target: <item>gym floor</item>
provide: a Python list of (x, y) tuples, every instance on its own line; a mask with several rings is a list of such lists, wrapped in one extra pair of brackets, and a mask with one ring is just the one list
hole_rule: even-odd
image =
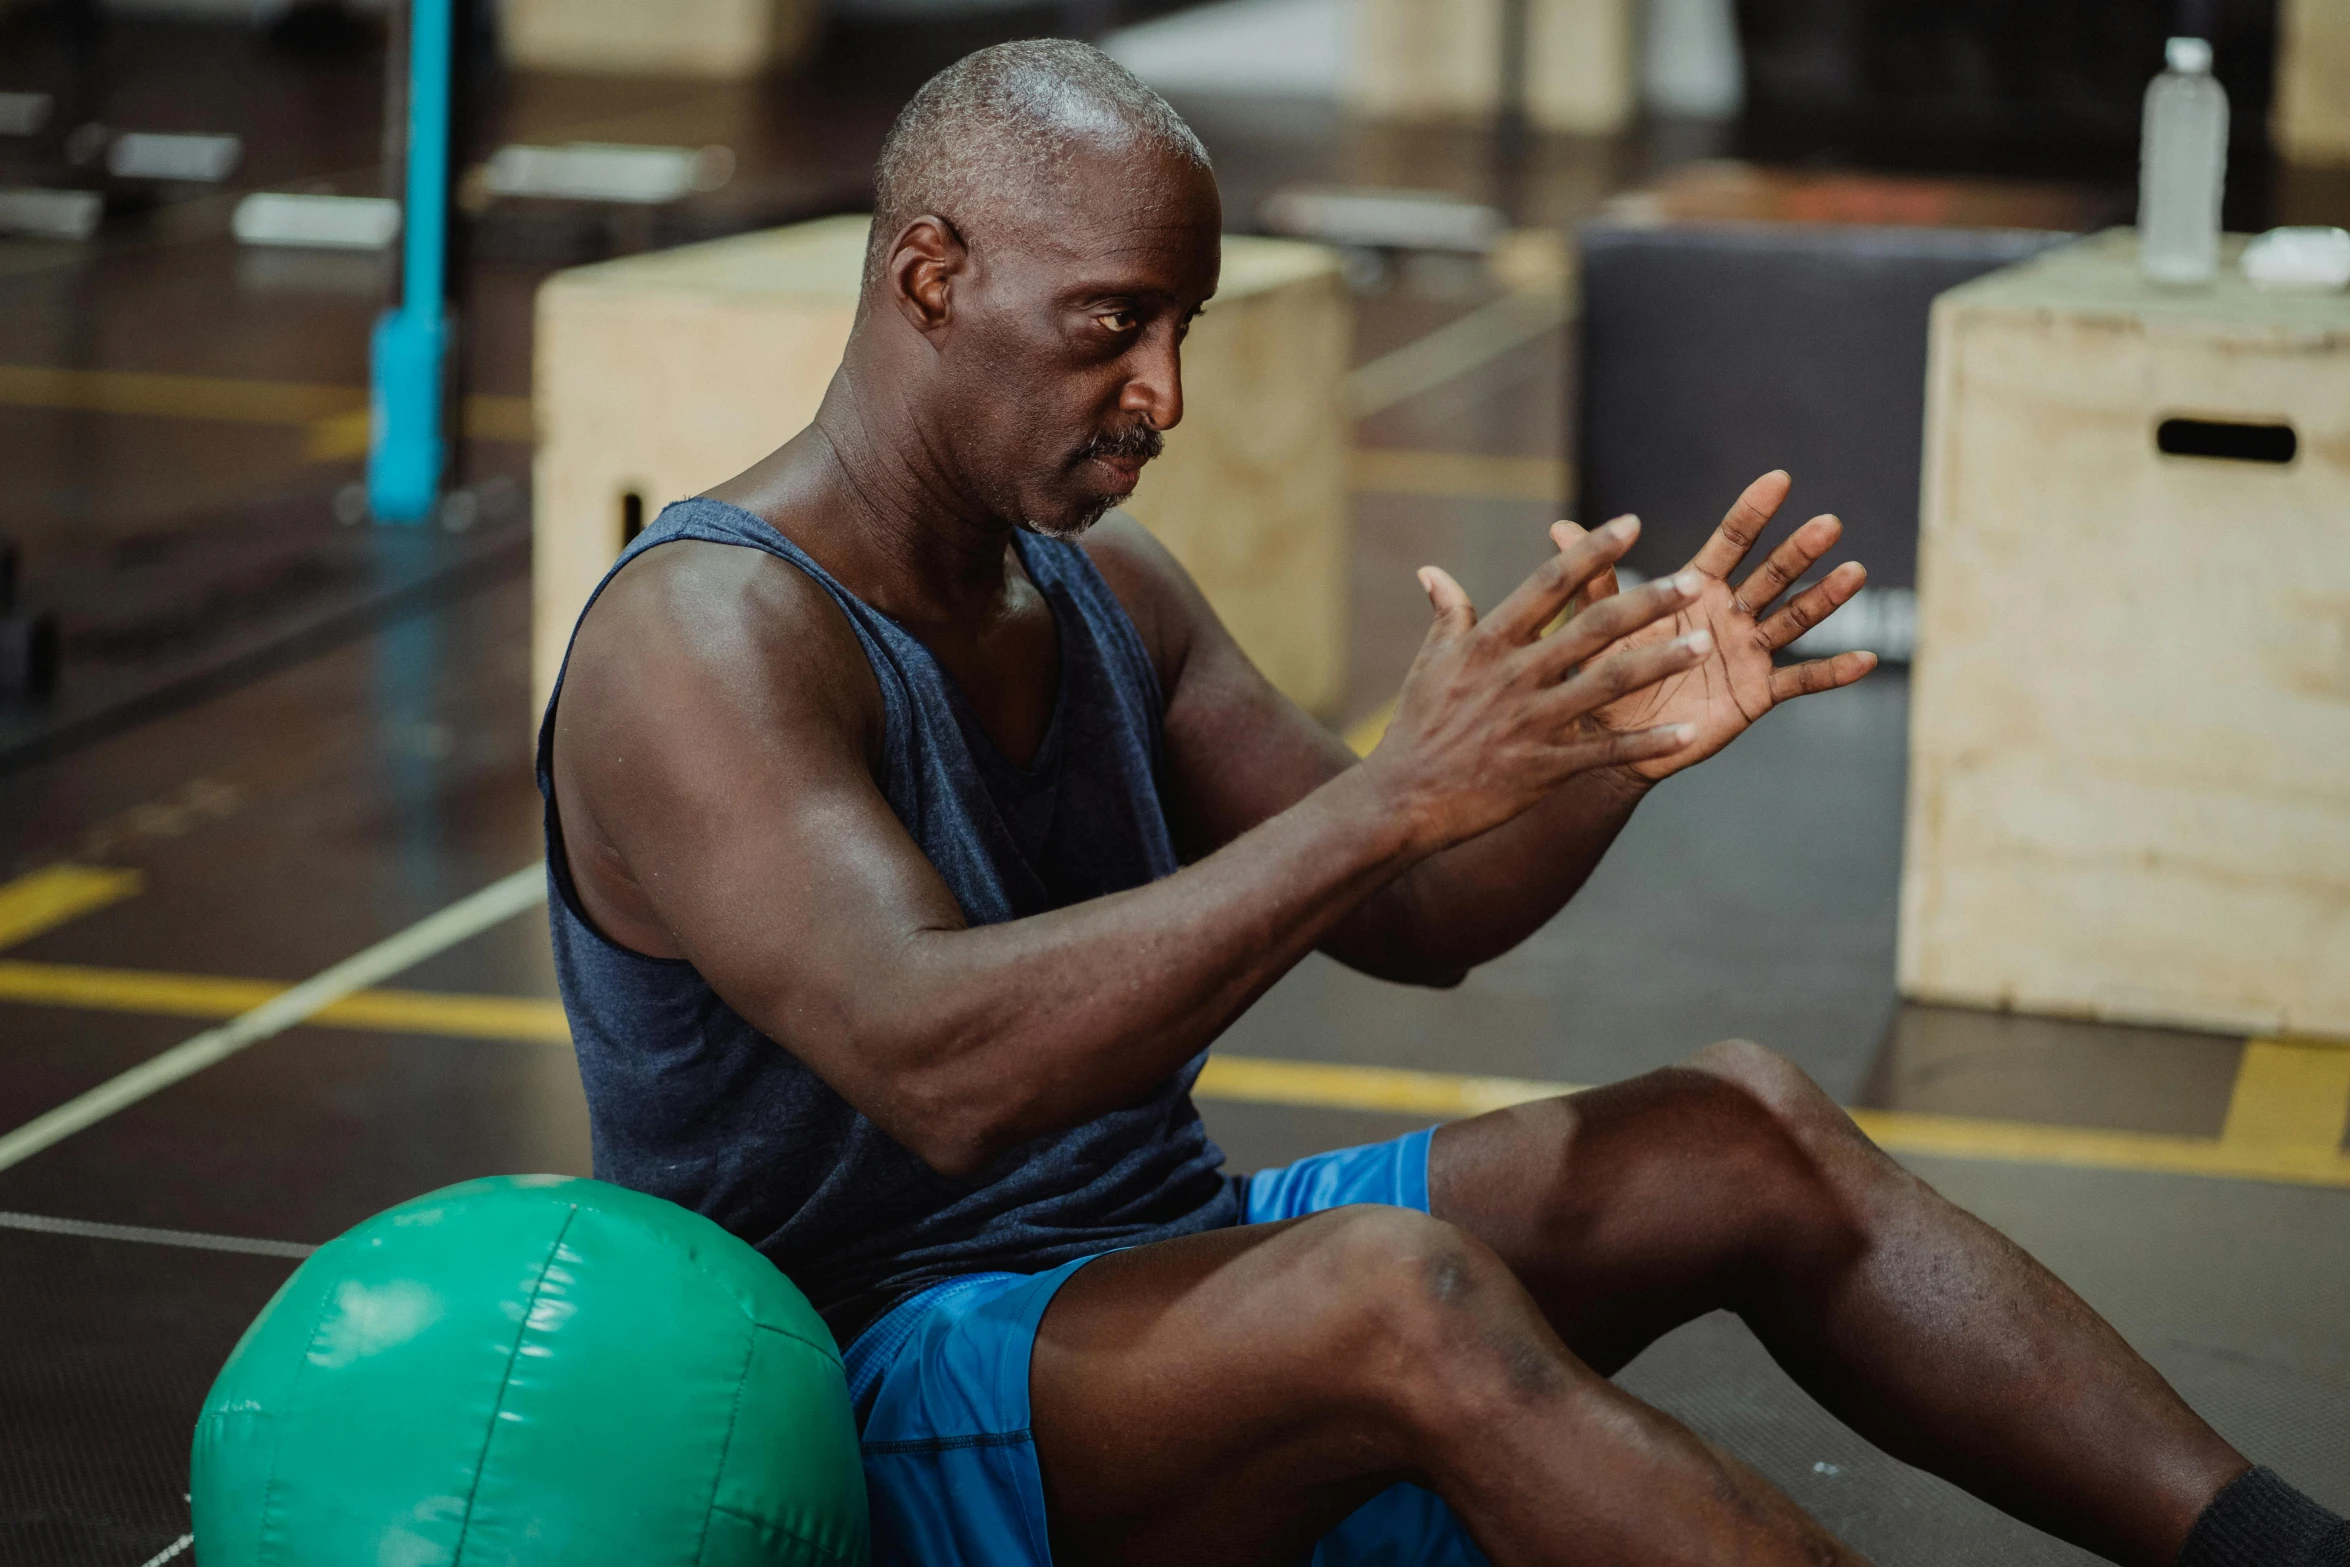
[[(67, 689), (53, 708), (0, 714), (0, 1504), (0, 1567), (142, 1567), (186, 1552), (186, 1447), (198, 1401), (240, 1330), (307, 1249), (392, 1202), (477, 1174), (589, 1170), (588, 1136), (531, 871), (541, 851), (528, 748), (526, 492), (530, 290), (556, 264), (670, 236), (559, 210), (484, 228), (469, 274), (467, 483), (484, 502), (466, 530), (381, 531), (335, 523), (334, 496), (359, 473), (349, 430), (385, 272), (373, 258), (240, 252), (226, 234), (226, 197), (175, 192), (84, 246), (0, 240), (0, 529), (24, 546), (27, 593), (67, 612)], [(1720, 759), (1653, 795), (1583, 895), (1539, 936), (1446, 995), (1389, 987), (1309, 959), (1230, 1032), (1200, 1096), (1210, 1127), (1240, 1170), (1397, 1132), (1557, 1085), (1609, 1081), (1739, 1034), (1791, 1054), (1930, 1181), (2031, 1248), (2108, 1315), (2238, 1445), (2336, 1509), (2350, 1508), (2350, 1052), (2317, 1043), (2131, 1029), (1903, 1005), (1892, 987), (1906, 724), (1905, 678), (1895, 669), (1773, 716)], [(1487, 603), (1539, 559), (1566, 475), (1570, 337), (1557, 329), (1468, 355), (1458, 374), (1361, 422), (1352, 689), (1333, 723), (1367, 740), (1424, 624), (1411, 567), (1437, 560)], [(1706, 1319), (1656, 1345), (1622, 1380), (1741, 1453), (1874, 1559), (1890, 1564), (2087, 1560), (1868, 1446), (1811, 1405), (1731, 1319)], [(514, 76), (499, 96), (499, 139), (728, 143), (742, 170), (707, 231), (849, 206), (894, 102), (885, 95)], [(372, 188), (379, 63), (290, 60), (240, 33), (122, 24), (107, 45), (108, 112), (120, 123), (247, 134), (246, 186)], [(1380, 133), (1307, 110), (1192, 104), (1239, 217), (1280, 181), (1308, 177), (1497, 194), (1486, 136)], [(1705, 145), (1653, 134), (1611, 142), (1539, 141), (1504, 195), (1520, 223), (1558, 226)], [(1473, 314), (1495, 294), (1478, 268), (1422, 259), (1359, 296), (1358, 355), (1367, 362)], [(377, 959), (355, 993), (279, 1031), (206, 1032), (362, 953)], [(0, 53), (0, 88), (44, 87), (51, 57), (17, 36)], [(79, 1099), (150, 1062), (149, 1092)]]

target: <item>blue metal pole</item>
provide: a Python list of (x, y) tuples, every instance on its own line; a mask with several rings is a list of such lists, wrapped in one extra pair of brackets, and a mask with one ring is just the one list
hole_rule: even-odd
[(445, 298), (445, 265), (450, 176), (450, 127), (454, 0), (411, 0), (402, 301), (378, 320), (372, 339), (371, 436), (368, 488), (371, 511), (380, 522), (415, 524), (427, 519), (436, 500), (445, 459), (442, 416), (443, 366), (449, 335)]

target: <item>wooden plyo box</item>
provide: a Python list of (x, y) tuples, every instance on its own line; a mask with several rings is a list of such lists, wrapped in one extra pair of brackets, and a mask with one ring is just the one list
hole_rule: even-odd
[(2313, 165), (2350, 166), (2350, 7), (2341, 0), (2283, 0), (2279, 10), (2275, 100), (2272, 112), (2272, 134), (2279, 151), (2291, 162)]
[[(853, 320), (868, 220), (850, 215), (569, 270), (549, 280), (538, 294), (534, 401), (539, 421), (534, 530), (533, 721), (544, 706), (581, 606), (622, 546), (629, 517), (648, 524), (664, 504), (699, 492), (747, 467), (809, 423), (838, 364)], [(1184, 346), (1185, 417), (1125, 508), (1169, 544), (1258, 666), (1302, 706), (1325, 712), (1341, 698), (1345, 669), (1349, 512), (1345, 470), (1351, 430), (1344, 397), (1352, 318), (1334, 251), (1304, 243), (1233, 236), (1225, 238), (1221, 289)]]
[[(1405, 120), (1443, 120), (1488, 117), (1500, 106), (1504, 0), (1355, 0), (1346, 89), (1348, 107), (1366, 116)], [(1571, 133), (1602, 134), (1624, 129), (1635, 116), (1634, 62), (1635, 18), (1632, 0), (1528, 0), (1525, 75), (1527, 118), (1541, 128)]]
[(501, 38), (508, 61), (522, 68), (610, 75), (670, 75), (722, 80), (745, 79), (798, 62), (811, 48), (821, 15), (815, 0), (506, 0), (501, 9)]
[[(1933, 306), (1899, 977), (1903, 994), (1928, 1000), (2220, 1029), (2350, 1034), (2350, 295), (2262, 294), (2242, 279), (2231, 239), (2216, 286), (2165, 290), (2139, 280), (2134, 234), (2114, 230), (1944, 293)], [(2216, 445), (2240, 456), (2175, 454)]]

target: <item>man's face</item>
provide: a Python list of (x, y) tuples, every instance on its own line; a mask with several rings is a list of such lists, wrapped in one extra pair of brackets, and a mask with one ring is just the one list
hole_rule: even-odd
[(1191, 321), (1215, 289), (1220, 261), (1221, 204), (1211, 175), (1156, 147), (1085, 153), (1069, 158), (1059, 187), (1016, 222), (972, 237), (967, 273), (956, 284), (953, 326), (938, 341), (947, 395), (944, 437), (991, 512), (1050, 536), (1075, 536), (1124, 499), (1182, 412), (1178, 350)]

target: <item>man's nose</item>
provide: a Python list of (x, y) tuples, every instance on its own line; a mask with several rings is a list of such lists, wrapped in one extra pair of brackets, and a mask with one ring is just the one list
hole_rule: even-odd
[(1151, 331), (1137, 348), (1130, 377), (1123, 388), (1119, 405), (1121, 411), (1138, 414), (1159, 432), (1174, 428), (1183, 416), (1179, 337), (1171, 328)]

